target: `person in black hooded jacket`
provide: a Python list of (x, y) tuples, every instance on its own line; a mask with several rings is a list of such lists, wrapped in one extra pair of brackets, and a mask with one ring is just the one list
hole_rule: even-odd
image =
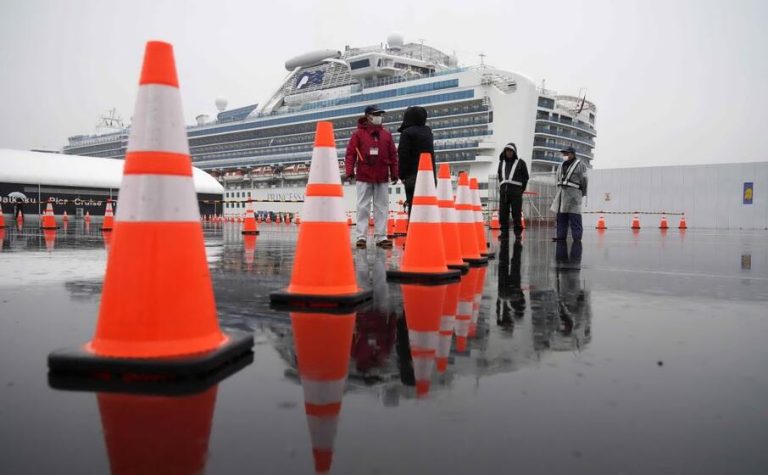
[(401, 133), (398, 146), (398, 161), (399, 177), (404, 185), (406, 196), (406, 205), (409, 216), (414, 192), (420, 154), (426, 152), (430, 153), (432, 159), (433, 173), (436, 177), (433, 137), (431, 128), (426, 126), (427, 112), (425, 108), (418, 106), (411, 106), (406, 109), (401, 126), (397, 130)]
[(501, 228), (500, 239), (508, 239), (509, 231), (509, 215), (512, 214), (513, 222), (513, 228), (516, 239), (520, 239), (522, 232), (522, 197), (529, 179), (529, 173), (525, 162), (518, 158), (516, 145), (511, 142), (506, 144), (504, 150), (500, 153), (497, 175), (499, 184), (500, 206), (500, 224)]

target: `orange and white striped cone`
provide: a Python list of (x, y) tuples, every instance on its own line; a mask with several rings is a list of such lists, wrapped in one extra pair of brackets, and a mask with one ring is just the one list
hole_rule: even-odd
[(242, 231), (240, 232), (244, 235), (258, 235), (259, 233), (257, 226), (253, 208), (253, 202), (250, 198), (247, 203), (246, 215)]
[(102, 236), (104, 243), (105, 249), (108, 256), (111, 247), (112, 233), (108, 231), (102, 231)]
[(63, 211), (62, 219), (63, 223), (68, 223), (69, 221), (69, 219), (68, 214), (66, 210)]
[(437, 372), (443, 374), (447, 369), (450, 352), (455, 325), (459, 294), (460, 287), (461, 283), (455, 283), (446, 286), (445, 295), (440, 322), (438, 347), (436, 357)]
[(103, 392), (97, 394), (98, 405), (111, 474), (143, 474), (150, 473), (183, 474), (204, 473), (208, 454), (208, 446), (217, 395), (217, 386), (211, 386), (203, 393), (173, 397), (154, 395), (118, 394)]
[(271, 303), (276, 306), (291, 308), (338, 308), (353, 307), (372, 298), (372, 290), (364, 290), (358, 287), (354, 270), (349, 229), (345, 222), (343, 206), (343, 190), (339, 173), (333, 127), (332, 122), (318, 122), (312, 159), (302, 212), (303, 221), (298, 234), (294, 263), (289, 286), (285, 290), (270, 293)]
[(354, 224), (351, 214), (351, 212), (347, 212), (347, 215), (346, 222), (348, 226), (353, 226)]
[(56, 235), (56, 231), (52, 229), (44, 229), (43, 231), (45, 244), (47, 252), (52, 252), (55, 247)]
[(446, 257), (447, 267), (451, 269), (460, 269), (464, 275), (469, 269), (469, 264), (465, 263), (462, 258), (458, 230), (458, 217), (455, 209), (454, 196), (452, 191), (450, 171), (448, 164), (441, 164), (439, 168), (437, 187), (437, 197), (441, 220), (441, 227)]
[(495, 253), (488, 250), (489, 246), (486, 238), (484, 220), (480, 198), (478, 182), (476, 178), (470, 178), (470, 189), (475, 220), (475, 229), (477, 236), (478, 248), (481, 256), (491, 259), (495, 258)]
[(605, 230), (607, 229), (606, 222), (605, 218), (603, 214), (601, 214), (598, 220), (596, 227), (597, 230)]
[(498, 211), (494, 211), (491, 218), (490, 222), (489, 227), (492, 230), (500, 230), (501, 228), (500, 224)]
[(407, 214), (403, 211), (398, 211), (396, 215), (397, 217), (395, 224), (395, 232), (394, 230), (396, 236), (407, 236), (407, 231), (408, 223)]
[(256, 235), (249, 234), (243, 236), (244, 250), (244, 258), (247, 268), (248, 272), (251, 272), (255, 259), (255, 254), (256, 242), (257, 238)]
[(84, 217), (84, 221), (86, 224), (90, 224), (91, 222), (91, 217), (89, 211), (86, 211), (86, 213)]
[(526, 225), (525, 217), (522, 211), (521, 212), (521, 227), (524, 231), (525, 230), (527, 226)]
[(429, 391), (432, 371), (434, 367), (440, 337), (439, 333), (442, 313), (442, 304), (437, 304), (445, 301), (446, 285), (420, 285), (406, 284), (401, 286), (403, 299), (406, 323), (408, 328), (410, 351), (413, 363), (417, 397), (425, 397)]
[(6, 227), (4, 213), (3, 215), (2, 206), (0, 203), (0, 229), (2, 229)]
[(332, 315), (319, 313), (291, 313), (291, 319), (298, 370), (304, 394), (305, 409), (312, 447), (315, 469), (317, 473), (328, 473), (331, 467), (337, 430), (345, 384), (348, 375), (350, 356), (355, 319), (355, 314)]
[(374, 220), (372, 214), (369, 218), (368, 226), (372, 228), (373, 226), (374, 228)]
[(682, 213), (679, 223), (678, 229), (683, 230), (688, 229), (686, 220), (685, 215), (686, 214)]
[(662, 216), (660, 222), (659, 229), (664, 230), (670, 229), (669, 228), (669, 226), (667, 218), (665, 214), (662, 214)]
[(271, 224), (272, 220), (271, 219), (271, 213), (269, 214), (267, 214), (265, 221), (266, 224)]
[(0, 251), (1, 253), (4, 245), (5, 233), (5, 228), (3, 227), (4, 228), (0, 228)]
[(387, 279), (391, 281), (410, 282), (451, 282), (460, 280), (461, 271), (448, 268), (445, 253), (441, 222), (430, 153), (422, 153), (420, 157), (412, 205), (405, 251), (399, 269), (387, 271)]
[(299, 213), (296, 213), (294, 222), (296, 226), (301, 224), (301, 218)]
[(467, 351), (467, 342), (472, 318), (475, 287), (478, 272), (478, 268), (471, 268), (468, 274), (462, 277), (459, 288), (459, 294), (455, 320), (456, 350), (463, 353)]
[(477, 326), (480, 314), (480, 309), (487, 270), (486, 266), (481, 268), (475, 269), (477, 273), (475, 280), (475, 288), (473, 297), (472, 314), (469, 331), (469, 336), (473, 338), (476, 336)]
[(114, 226), (114, 217), (111, 199), (108, 199), (106, 205), (105, 213), (103, 221), (101, 231), (112, 231)]
[(455, 207), (458, 217), (458, 229), (461, 252), (462, 259), (471, 266), (475, 266), (486, 265), (488, 261), (487, 257), (481, 256), (476, 229), (474, 208), (472, 202), (472, 195), (469, 186), (469, 179), (466, 172), (460, 172), (459, 176), (455, 203)]
[(394, 216), (392, 211), (390, 211), (388, 215), (387, 224), (387, 237), (391, 239), (395, 237), (396, 237), (395, 228), (395, 221)]
[(636, 230), (637, 230), (641, 229), (640, 222), (639, 218), (637, 213), (635, 213), (631, 224), (631, 229)]
[(41, 228), (44, 230), (55, 230), (59, 228), (56, 222), (55, 217), (53, 210), (52, 204), (52, 200), (49, 200), (47, 204), (46, 209), (42, 218), (41, 223)]
[[(51, 373), (79, 373), (85, 376), (96, 374), (148, 374), (168, 380), (209, 373), (248, 353), (253, 344), (252, 335), (238, 332), (222, 332), (219, 325), (205, 250), (199, 212), (172, 48), (169, 43), (147, 42), (133, 123), (130, 131), (111, 250), (109, 254), (97, 326), (92, 341), (75, 349), (55, 351), (49, 355), (48, 362)], [(118, 377), (106, 380), (105, 383), (131, 384)]]

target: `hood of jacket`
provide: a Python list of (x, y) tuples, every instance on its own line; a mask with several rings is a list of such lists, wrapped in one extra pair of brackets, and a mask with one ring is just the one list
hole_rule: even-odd
[(398, 132), (401, 132), (409, 127), (414, 126), (422, 126), (426, 125), (427, 115), (428, 115), (426, 109), (420, 106), (412, 106), (407, 108), (404, 114), (402, 123), (398, 129), (397, 128)]

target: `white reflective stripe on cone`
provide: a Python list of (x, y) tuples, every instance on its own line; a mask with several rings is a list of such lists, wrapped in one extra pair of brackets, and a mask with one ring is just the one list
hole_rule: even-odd
[(436, 190), (434, 180), (434, 174), (430, 171), (418, 171), (416, 180), (415, 184), (414, 197), (423, 196), (436, 196)]
[(430, 380), (431, 373), (434, 366), (434, 356), (419, 355), (412, 358), (414, 374), (416, 380), (421, 381)]
[(441, 334), (437, 354), (438, 357), (447, 357), (450, 353), (450, 349), (452, 341), (452, 333), (447, 334)]
[(312, 154), (312, 158), (308, 181), (309, 184), (341, 184), (338, 162), (337, 151), (336, 147), (314, 147)]
[(474, 211), (470, 210), (457, 210), (458, 218), (458, 223), (475, 223), (476, 221)]
[(460, 186), (457, 191), (457, 194), (455, 204), (457, 205), (461, 204), (468, 205), (466, 204), (472, 205), (472, 199), (470, 191), (468, 187), (464, 186)]
[(458, 336), (463, 337), (468, 335), (470, 325), (470, 321), (468, 320), (458, 320), (456, 324), (455, 333)]
[(343, 197), (305, 196), (305, 201), (302, 210), (302, 222), (346, 222), (347, 219), (343, 209)]
[(192, 176), (162, 175), (142, 175), (124, 175), (120, 189), (120, 205), (117, 211), (116, 220), (124, 222), (187, 222), (200, 220), (199, 209)]
[(437, 331), (431, 331), (427, 332), (423, 331), (409, 330), (409, 344), (412, 349), (427, 350), (436, 350), (438, 345), (439, 335)]
[(449, 332), (453, 330), (454, 323), (455, 319), (455, 315), (442, 315), (440, 322), (440, 332)]
[(139, 87), (127, 148), (127, 152), (138, 151), (151, 151), (175, 153), (189, 155), (189, 148), (186, 127), (184, 122), (179, 89), (177, 87), (155, 84), (147, 84)]
[(471, 315), (472, 311), (472, 306), (473, 306), (471, 301), (459, 301), (458, 307), (457, 310), (457, 315), (463, 315), (467, 316)]
[(333, 450), (333, 446), (337, 431), (338, 421), (338, 416), (330, 416), (322, 417), (307, 415), (308, 426), (310, 431), (311, 445), (315, 449)]
[(437, 192), (438, 200), (452, 200), (453, 195), (450, 180), (446, 179), (438, 179)]
[(451, 212), (453, 208), (440, 207), (439, 210), (440, 218), (442, 223), (449, 223), (453, 222), (452, 219)]
[(423, 205), (413, 204), (411, 211), (410, 223), (441, 223), (440, 211), (436, 205)]
[(339, 403), (342, 399), (346, 378), (337, 380), (323, 381), (313, 380), (302, 377), (301, 382), (303, 389), (305, 402), (316, 405), (323, 405)]

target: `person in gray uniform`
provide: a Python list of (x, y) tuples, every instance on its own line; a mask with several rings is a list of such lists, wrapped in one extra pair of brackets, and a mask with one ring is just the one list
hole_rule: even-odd
[(570, 226), (573, 241), (581, 241), (583, 231), (581, 211), (582, 198), (587, 195), (587, 164), (580, 159), (576, 157), (576, 151), (572, 146), (561, 150), (564, 159), (563, 163), (559, 166), (556, 177), (558, 189), (550, 209), (557, 214), (556, 221), (556, 236), (552, 241), (566, 241), (568, 228)]

